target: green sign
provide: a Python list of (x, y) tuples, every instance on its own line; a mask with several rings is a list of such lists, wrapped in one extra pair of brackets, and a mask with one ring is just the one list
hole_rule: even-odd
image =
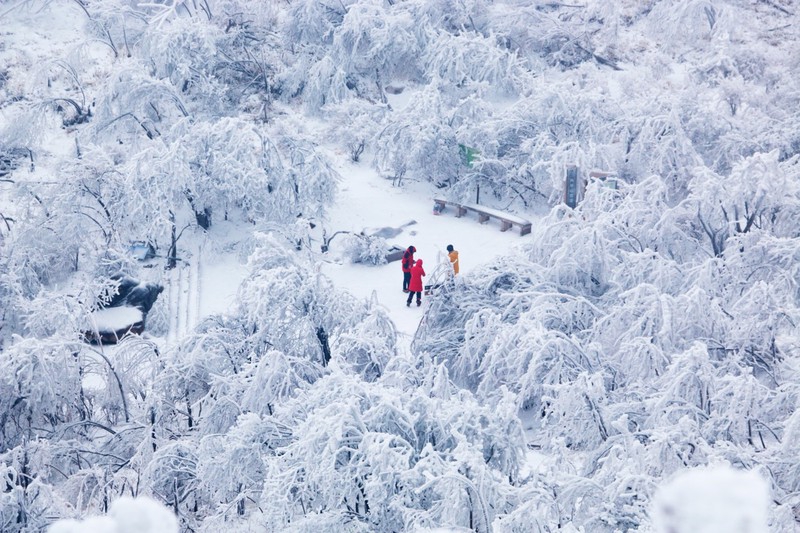
[(458, 144), (459, 152), (463, 162), (466, 166), (471, 167), (473, 162), (477, 157), (481, 153), (476, 148), (472, 148), (467, 146), (463, 144)]

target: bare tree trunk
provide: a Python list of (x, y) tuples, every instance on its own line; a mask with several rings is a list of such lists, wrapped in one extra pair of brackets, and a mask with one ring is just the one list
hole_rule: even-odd
[(171, 243), (168, 254), (168, 259), (166, 267), (168, 269), (172, 269), (176, 267), (177, 261), (177, 233), (175, 217), (174, 211), (170, 210), (169, 213), (169, 218), (171, 225)]
[(324, 328), (321, 326), (316, 329), (316, 335), (321, 347), (323, 356), (323, 360), (322, 362), (323, 366), (327, 366), (331, 358), (331, 352), (328, 341), (328, 335)]

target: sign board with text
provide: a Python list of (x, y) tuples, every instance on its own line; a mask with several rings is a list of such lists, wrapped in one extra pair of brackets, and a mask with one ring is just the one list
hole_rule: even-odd
[(481, 152), (475, 148), (469, 147), (463, 144), (458, 144), (460, 156), (464, 165), (468, 167), (472, 167), (474, 161)]
[(578, 168), (574, 165), (569, 165), (566, 170), (565, 189), (565, 202), (569, 207), (574, 208), (576, 207), (579, 199), (578, 197), (579, 193), (579, 185)]

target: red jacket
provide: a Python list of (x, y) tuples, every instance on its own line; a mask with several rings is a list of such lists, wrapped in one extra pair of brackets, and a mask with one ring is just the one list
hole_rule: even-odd
[(416, 261), (416, 263), (411, 269), (411, 279), (409, 283), (409, 292), (422, 292), (423, 288), (422, 277), (426, 275), (422, 265), (423, 263), (421, 259)]
[(404, 272), (410, 272), (412, 267), (414, 264), (414, 259), (413, 255), (416, 250), (412, 245), (404, 252), (401, 264), (402, 270)]

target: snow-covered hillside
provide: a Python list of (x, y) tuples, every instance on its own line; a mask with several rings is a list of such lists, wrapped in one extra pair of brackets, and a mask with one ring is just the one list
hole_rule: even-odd
[[(521, 0), (295, 0), (261, 3), (221, 0), (159, 4), (105, 0), (0, 2), (0, 473), (0, 531), (52, 531), (128, 531), (139, 526), (190, 531), (568, 531), (794, 531), (800, 515), (800, 473), (797, 468), (800, 294), (800, 100), (797, 7), (790, 1), (705, 0), (556, 2)], [(460, 274), (407, 308), (399, 261), (383, 262), (387, 249), (414, 246), (429, 276), (448, 268), (448, 244), (459, 252)], [(528, 219), (530, 234), (448, 208), (434, 215), (434, 197)], [(126, 278), (157, 298), (146, 306), (112, 307)], [(124, 333), (132, 320), (144, 332), (104, 346), (85, 343), (101, 329)], [(575, 169), (575, 207), (566, 178)]]

